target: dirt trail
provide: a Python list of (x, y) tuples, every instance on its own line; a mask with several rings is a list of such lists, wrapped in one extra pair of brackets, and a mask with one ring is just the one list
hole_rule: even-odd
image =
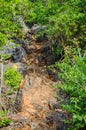
[[(49, 122), (47, 118), (50, 113), (52, 113), (53, 110), (51, 108), (52, 104), (55, 104), (57, 100), (55, 97), (55, 91), (53, 87), (52, 86), (56, 83), (54, 82), (53, 82), (51, 78), (53, 76), (50, 76), (47, 70), (47, 65), (50, 65), (54, 59), (53, 58), (53, 54), (52, 56), (51, 49), (49, 43), (45, 42), (41, 44), (37, 44), (35, 41), (33, 45), (35, 49), (33, 50), (31, 54), (28, 55), (24, 62), (29, 66), (29, 71), (28, 71), (26, 76), (25, 77), (24, 82), (25, 83), (21, 84), (22, 90), (22, 107), (21, 111), (16, 114), (13, 114), (11, 117), (14, 123), (8, 128), (6, 129), (13, 130), (50, 130), (56, 130), (56, 126), (52, 120), (50, 121)], [(29, 47), (30, 49), (30, 44)], [(32, 45), (31, 46), (32, 48)]]
[[(25, 124), (25, 128), (25, 130), (41, 130), (46, 129), (44, 130), (49, 130), (55, 126), (51, 125), (53, 126), (49, 126), (49, 124), (47, 124), (47, 122), (46, 118), (51, 111), (49, 108), (49, 102), (51, 102), (51, 101), (55, 103), (56, 100), (55, 97), (54, 89), (52, 87), (52, 83), (49, 79), (48, 82), (45, 82), (44, 79), (41, 78), (36, 75), (31, 77), (33, 78), (33, 80), (31, 85), (27, 88), (24, 88), (23, 93), (23, 107), (21, 112), (17, 114), (19, 115), (18, 116), (23, 118), (23, 117), (28, 119), (29, 121), (29, 125), (27, 129)], [(22, 130), (24, 129), (24, 128), (23, 128)]]

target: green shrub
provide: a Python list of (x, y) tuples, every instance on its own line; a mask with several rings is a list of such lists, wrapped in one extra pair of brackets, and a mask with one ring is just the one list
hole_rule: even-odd
[(21, 75), (16, 69), (12, 68), (8, 67), (10, 68), (6, 68), (8, 69), (4, 72), (4, 78), (7, 85), (8, 86), (12, 87), (13, 88), (18, 88), (19, 85), (21, 81)]
[(0, 123), (0, 127), (3, 127), (9, 125), (11, 122), (11, 120), (7, 118), (5, 118), (1, 120)]
[[(20, 38), (22, 34), (21, 33), (21, 26), (19, 22), (15, 20), (18, 18), (17, 17), (21, 15), (25, 15), (26, 12), (29, 12), (25, 10), (28, 10), (29, 8), (29, 1), (27, 0), (0, 0), (0, 46), (7, 43), (8, 39), (10, 39), (15, 36), (20, 36)], [(28, 4), (28, 8), (27, 6)]]
[(7, 113), (7, 111), (0, 111), (0, 117), (4, 117)]
[(80, 52), (80, 49), (72, 49), (68, 47), (65, 51), (65, 56), (64, 61), (63, 59), (61, 63), (56, 63), (55, 66), (60, 69), (59, 75), (61, 82), (60, 86), (56, 85), (65, 93), (63, 94), (66, 94), (68, 98), (62, 99), (63, 101), (62, 107), (68, 112), (70, 113), (71, 117), (70, 121), (68, 122), (67, 120), (67, 123), (69, 123), (71, 127), (68, 129), (73, 130), (79, 130), (81, 128), (86, 127), (86, 53), (83, 54), (83, 56)]
[(2, 57), (2, 60), (7, 60), (11, 58), (11, 55), (7, 54), (4, 54), (0, 57)]
[(36, 23), (41, 25), (45, 25), (47, 28), (46, 32), (48, 35), (50, 39), (58, 39), (59, 44), (66, 45), (71, 44), (76, 44), (75, 39), (76, 39), (78, 45), (85, 46), (86, 36), (85, 38), (86, 32), (86, 16), (85, 18), (86, 12), (86, 4), (85, 0), (83, 0), (83, 2), (80, 1), (82, 0), (73, 1), (75, 0), (68, 0), (70, 1), (64, 0), (65, 1), (57, 0), (50, 0), (46, 1), (40, 0), (41, 1), (37, 0), (39, 1), (30, 2), (28, 6), (27, 4), (27, 9), (29, 9), (28, 13), (24, 14), (25, 20), (30, 23)]
[(0, 128), (8, 125), (11, 123), (11, 120), (5, 117), (7, 113), (7, 111), (0, 111)]
[(86, 39), (85, 34), (86, 36), (86, 16), (85, 18), (86, 12), (86, 1), (84, 0), (80, 1), (82, 0), (73, 1), (75, 0), (57, 0), (46, 0), (48, 1), (40, 0), (12, 0), (8, 1), (4, 0), (0, 0), (0, 9), (1, 7), (0, 14), (0, 27), (1, 25), (0, 32), (0, 44), (6, 43), (8, 38), (9, 39), (13, 37), (13, 36), (17, 36), (22, 37), (21, 30), (21, 26), (17, 20), (16, 20), (19, 16), (23, 16), (24, 20), (28, 23), (36, 23), (41, 25), (45, 25), (47, 27), (46, 32), (48, 35), (50, 39), (58, 39), (59, 43), (60, 44), (64, 45), (71, 44), (75, 44), (75, 38), (77, 42), (77, 43), (82, 46), (84, 47), (85, 46)]

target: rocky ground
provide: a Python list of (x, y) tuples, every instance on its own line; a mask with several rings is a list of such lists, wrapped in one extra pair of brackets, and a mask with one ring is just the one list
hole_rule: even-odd
[[(27, 33), (26, 37), (25, 37), (24, 41), (21, 42), (21, 40), (17, 39), (14, 41), (18, 41), (21, 43), (22, 51), (18, 50), (18, 49), (14, 51), (15, 53), (13, 53), (13, 57), (12, 61), (4, 64), (5, 68), (7, 66), (12, 66), (16, 63), (18, 67), (18, 71), (24, 76), (24, 78), (21, 82), (18, 92), (13, 95), (9, 96), (11, 97), (5, 97), (10, 100), (9, 101), (9, 103), (13, 97), (15, 100), (14, 104), (10, 105), (9, 104), (8, 111), (8, 115), (7, 115), (12, 121), (11, 125), (7, 126), (9, 127), (0, 128), (2, 130), (65, 130), (66, 128), (66, 126), (64, 126), (61, 120), (64, 119), (65, 119), (65, 115), (60, 108), (60, 104), (58, 100), (57, 102), (57, 90), (53, 88), (53, 85), (57, 83), (57, 80), (58, 78), (55, 73), (48, 69), (48, 66), (54, 63), (55, 61), (52, 51), (52, 46), (48, 40), (48, 38), (44, 36), (40, 37), (35, 37), (35, 35), (33, 34)], [(21, 60), (21, 56), (20, 53), (22, 52), (23, 55), (23, 48), (24, 50), (24, 54)], [(17, 51), (17, 55), (16, 56), (16, 51)], [(5, 99), (5, 98), (3, 99), (4, 101)], [(26, 56), (25, 54), (26, 52)], [(20, 60), (19, 58), (20, 56)]]

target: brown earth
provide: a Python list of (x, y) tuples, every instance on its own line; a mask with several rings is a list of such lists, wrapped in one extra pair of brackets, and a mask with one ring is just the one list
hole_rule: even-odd
[(50, 130), (52, 128), (56, 129), (55, 128), (54, 124), (50, 124), (52, 125), (50, 127), (49, 124), (47, 122), (46, 118), (51, 111), (49, 107), (49, 102), (55, 103), (56, 101), (54, 88), (53, 90), (52, 85), (52, 81), (48, 79), (47, 80), (46, 82), (45, 80), (41, 78), (36, 75), (31, 75), (32, 80), (33, 80), (31, 85), (25, 88), (24, 87), (23, 94), (23, 104), (21, 112), (20, 112), (17, 114), (16, 119), (14, 117), (14, 121), (15, 119), (19, 120), (19, 118), (24, 118), (28, 119), (28, 127), (26, 122), (26, 125), (22, 128), (18, 128), (15, 130), (21, 130), (19, 129), (25, 130), (23, 129), (28, 130), (41, 130), (45, 129), (46, 130)]
[[(51, 47), (47, 43), (39, 44), (35, 43), (33, 44), (35, 49), (32, 53), (28, 55), (24, 62), (28, 65), (29, 69), (26, 76), (25, 77), (20, 86), (20, 89), (22, 89), (22, 106), (21, 111), (10, 115), (11, 120), (12, 118), (13, 123), (9, 126), (6, 128), (1, 128), (1, 130), (56, 130), (56, 123), (51, 119), (52, 120), (48, 121), (47, 117), (54, 111), (52, 107), (54, 103), (55, 105), (57, 101), (57, 100), (55, 92), (56, 90), (52, 87), (56, 82), (52, 81), (52, 73), (50, 76), (47, 70), (47, 64), (49, 64), (50, 65), (53, 60), (54, 62), (54, 58), (52, 54), (47, 55), (48, 49), (46, 50), (47, 47)], [(45, 47), (44, 45), (45, 44)]]

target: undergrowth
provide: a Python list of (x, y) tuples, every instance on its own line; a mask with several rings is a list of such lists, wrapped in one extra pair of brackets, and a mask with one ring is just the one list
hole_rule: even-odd
[(86, 128), (86, 52), (82, 53), (81, 52), (80, 48), (74, 49), (76, 48), (66, 47), (65, 52), (65, 58), (60, 62), (56, 62), (56, 64), (51, 68), (58, 68), (59, 70), (59, 78), (62, 84), (54, 86), (58, 88), (66, 95), (67, 98), (63, 98), (63, 100), (60, 96), (60, 100), (62, 101), (62, 108), (69, 113), (71, 118), (68, 120), (64, 121), (64, 123), (67, 123), (69, 127), (68, 129), (71, 130), (77, 130), (82, 129), (82, 130)]
[(10, 124), (11, 122), (11, 120), (7, 118), (6, 117), (7, 111), (0, 111), (0, 128), (3, 127), (4, 127)]

